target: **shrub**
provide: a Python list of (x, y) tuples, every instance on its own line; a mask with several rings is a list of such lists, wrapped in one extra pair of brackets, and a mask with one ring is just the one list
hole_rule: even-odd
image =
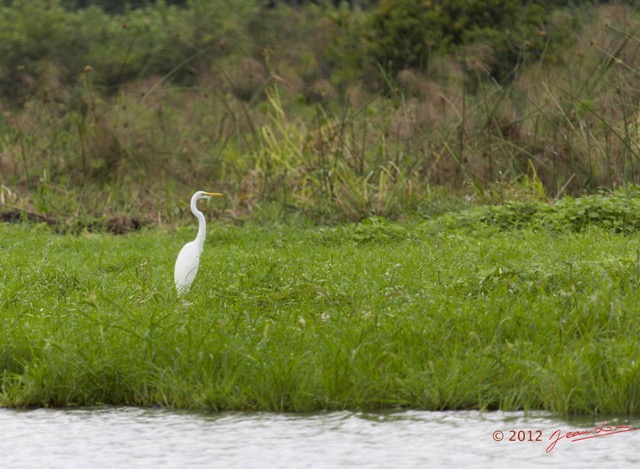
[(481, 43), (493, 49), (493, 61), (490, 65), (491, 74), (499, 81), (504, 81), (518, 65), (524, 62), (539, 59), (545, 51), (549, 42), (545, 26), (549, 20), (548, 11), (538, 4), (532, 3), (523, 6), (519, 0), (382, 0), (372, 11), (362, 32), (362, 41), (367, 44), (366, 51), (392, 77), (405, 68), (424, 70), (428, 68), (432, 55), (455, 51), (462, 46)]

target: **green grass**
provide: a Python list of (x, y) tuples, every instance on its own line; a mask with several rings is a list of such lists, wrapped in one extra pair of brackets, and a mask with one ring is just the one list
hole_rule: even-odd
[(427, 409), (541, 409), (562, 413), (609, 413), (640, 414), (640, 293), (640, 238), (593, 226), (576, 231), (533, 227), (511, 228), (484, 223), (480, 209), (421, 223), (394, 224), (378, 219), (333, 228), (275, 224), (210, 225), (200, 271), (185, 302), (176, 297), (172, 280), (173, 263), (182, 244), (195, 236), (195, 227), (171, 231), (150, 230), (119, 237), (100, 234), (59, 235), (37, 225), (0, 225), (0, 406), (138, 405), (228, 410), (237, 409), (291, 411), (404, 407)]

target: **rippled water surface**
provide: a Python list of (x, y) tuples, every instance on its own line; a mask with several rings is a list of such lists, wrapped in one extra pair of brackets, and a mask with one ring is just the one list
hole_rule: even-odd
[[(491, 467), (536, 467), (546, 463), (568, 467), (632, 467), (640, 462), (640, 429), (640, 420), (604, 419), (562, 420), (539, 414), (526, 416), (521, 413), (438, 412), (410, 411), (379, 413), (338, 412), (306, 414), (235, 413), (201, 413), (153, 409), (121, 408), (98, 408), (69, 410), (18, 410), (0, 409), (0, 467), (69, 468), (81, 467), (172, 468), (307, 468), (362, 467), (366, 468), (463, 467), (468, 468)], [(562, 436), (548, 453), (549, 446), (558, 436)]]

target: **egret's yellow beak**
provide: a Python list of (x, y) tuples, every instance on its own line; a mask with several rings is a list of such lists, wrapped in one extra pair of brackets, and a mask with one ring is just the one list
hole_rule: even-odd
[(224, 194), (220, 193), (204, 192), (204, 194), (210, 197), (217, 196), (224, 196), (222, 195)]

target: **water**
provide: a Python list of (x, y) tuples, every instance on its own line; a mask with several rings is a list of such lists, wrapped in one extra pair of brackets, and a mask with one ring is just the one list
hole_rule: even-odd
[[(640, 462), (640, 432), (617, 426), (640, 427), (640, 420), (604, 419), (561, 420), (545, 414), (502, 413), (405, 411), (382, 413), (340, 412), (305, 414), (240, 413), (202, 413), (156, 409), (120, 408), (97, 408), (69, 410), (20, 410), (0, 409), (0, 467), (23, 468), (205, 468), (381, 468), (456, 467), (474, 468), (495, 467), (539, 467), (543, 464), (560, 465), (564, 467), (631, 467)], [(576, 431), (590, 432), (580, 435), (568, 435), (574, 442), (562, 437), (551, 451), (547, 451), (557, 429), (563, 435)], [(501, 434), (505, 435), (503, 441), (495, 441)]]

